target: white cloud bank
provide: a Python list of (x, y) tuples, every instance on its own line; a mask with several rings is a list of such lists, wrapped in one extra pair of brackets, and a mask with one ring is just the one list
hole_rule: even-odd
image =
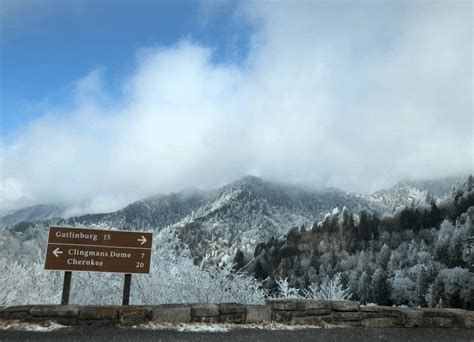
[(335, 186), (357, 191), (371, 191), (404, 178), (435, 177), (473, 171), (472, 76), (472, 10), (470, 2), (412, 3), (408, 2), (358, 5), (319, 3), (271, 3), (241, 6), (237, 16), (253, 23), (255, 27), (248, 56), (240, 65), (212, 63), (212, 49), (186, 39), (170, 47), (150, 48), (138, 52), (136, 69), (123, 85), (123, 96), (114, 104), (109, 98), (101, 70), (95, 70), (78, 82), (73, 96), (76, 104), (71, 111), (48, 113), (11, 137), (0, 140), (0, 201), (3, 208), (40, 203), (58, 203), (70, 206), (73, 212), (93, 212), (114, 210), (132, 201), (149, 195), (189, 188), (217, 186), (247, 174), (254, 174), (268, 179), (321, 186)]

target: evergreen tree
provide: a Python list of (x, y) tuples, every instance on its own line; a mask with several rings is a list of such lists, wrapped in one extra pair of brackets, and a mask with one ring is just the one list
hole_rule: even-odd
[(266, 279), (269, 275), (269, 273), (262, 264), (260, 259), (257, 259), (254, 268), (254, 272), (253, 272), (256, 279), (261, 280)]
[(352, 295), (354, 299), (356, 299), (360, 298), (359, 293), (359, 274), (357, 271), (353, 270), (351, 272), (350, 270), (348, 286), (349, 290)]
[(349, 212), (345, 206), (342, 210), (342, 214), (341, 225), (343, 231), (348, 231), (350, 227), (349, 224), (349, 216), (350, 216)]
[(402, 231), (405, 230), (409, 229), (413, 229), (416, 223), (417, 217), (415, 213), (414, 207), (406, 207), (400, 212), (399, 219), (399, 225)]
[(418, 249), (419, 251), (418, 245), (414, 239), (413, 238), (408, 247), (407, 256), (407, 261), (409, 266), (412, 266), (416, 264), (417, 263), (417, 259)]
[(239, 248), (236, 253), (233, 261), (234, 263), (234, 269), (235, 271), (239, 271), (244, 265), (244, 255), (243, 253)]
[(391, 256), (391, 251), (389, 247), (384, 243), (384, 244), (381, 249), (376, 261), (376, 266), (382, 268), (382, 270), (386, 270)]
[(369, 241), (371, 238), (371, 229), (369, 219), (369, 214), (364, 210), (363, 209), (360, 213), (360, 218), (358, 227), (357, 232), (357, 239), (363, 241)]
[(435, 255), (437, 259), (446, 264), (449, 264), (449, 258), (448, 253), (450, 241), (455, 228), (452, 223), (448, 220), (444, 220), (441, 225), (434, 248)]
[(418, 305), (422, 306), (426, 306), (426, 297), (429, 285), (429, 274), (426, 266), (420, 264), (419, 267), (417, 274), (415, 288), (415, 303)]
[(359, 255), (357, 267), (357, 271), (360, 273), (365, 272), (368, 274), (370, 273), (369, 262), (366, 252), (363, 250), (362, 250)]
[(293, 245), (297, 244), (300, 240), (301, 236), (299, 229), (296, 227), (295, 227), (291, 229), (290, 230), (287, 234), (287, 240), (289, 244)]
[(394, 251), (392, 251), (390, 255), (390, 257), (387, 268), (389, 275), (389, 276), (393, 276), (396, 270), (398, 270), (400, 265), (400, 257), (398, 252)]
[(441, 211), (437, 206), (435, 201), (432, 201), (430, 211), (427, 217), (425, 225), (425, 228), (434, 228), (438, 227), (442, 220), (443, 216), (443, 215)]
[(371, 282), (370, 275), (366, 272), (364, 271), (361, 275), (359, 281), (358, 287), (359, 301), (364, 304), (366, 304), (369, 300), (371, 293)]
[(394, 278), (392, 284), (391, 294), (391, 298), (394, 303), (398, 305), (403, 304), (409, 304), (410, 302), (415, 303), (414, 296), (414, 292), (415, 284), (405, 272), (401, 270), (396, 270)]
[(388, 305), (390, 296), (389, 291), (389, 286), (387, 280), (386, 274), (381, 267), (377, 267), (372, 277), (371, 286), (371, 291), (370, 300), (374, 303), (381, 305)]
[(429, 298), (430, 302), (428, 304), (428, 298), (427, 301), (428, 305), (433, 308), (438, 307), (443, 307), (444, 300), (443, 299), (444, 292), (443, 288), (443, 284), (437, 276), (435, 280), (430, 287), (428, 292), (431, 296), (431, 298)]
[(380, 220), (375, 212), (370, 218), (371, 238), (372, 239), (378, 239), (379, 237), (379, 232)]
[(466, 241), (468, 237), (465, 230), (463, 225), (458, 224), (455, 228), (448, 245), (448, 258), (449, 262), (448, 266), (454, 267), (457, 266), (464, 266), (463, 253), (464, 242)]
[(466, 269), (459, 267), (455, 267), (453, 268), (445, 268), (440, 270), (437, 279), (443, 286), (443, 301), (447, 307), (454, 307), (469, 308), (470, 302), (471, 302), (470, 295), (471, 295), (474, 282), (474, 275)]

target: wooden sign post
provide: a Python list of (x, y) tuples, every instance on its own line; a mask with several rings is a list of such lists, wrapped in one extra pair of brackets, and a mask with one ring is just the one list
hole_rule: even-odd
[(61, 304), (68, 304), (69, 298), (72, 271), (104, 272), (125, 273), (123, 297), (123, 305), (128, 305), (129, 301), (131, 282), (131, 274), (149, 274), (153, 233), (124, 231), (116, 231), (82, 228), (60, 227), (50, 227), (46, 252), (45, 265), (45, 270), (58, 270), (65, 271)]

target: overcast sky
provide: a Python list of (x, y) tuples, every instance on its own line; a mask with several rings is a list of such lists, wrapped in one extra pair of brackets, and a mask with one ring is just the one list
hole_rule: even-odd
[(64, 204), (74, 213), (111, 211), (146, 196), (192, 188), (212, 188), (249, 174), (272, 180), (319, 187), (332, 186), (359, 192), (372, 192), (406, 178), (431, 178), (473, 172), (472, 5), (471, 1), (297, 2), (193, 2), (168, 3), (140, 1), (104, 2), (74, 1), (68, 2), (24, 0), (19, 7), (15, 1), (2, 1), (1, 60), (0, 207), (4, 209), (40, 203)]

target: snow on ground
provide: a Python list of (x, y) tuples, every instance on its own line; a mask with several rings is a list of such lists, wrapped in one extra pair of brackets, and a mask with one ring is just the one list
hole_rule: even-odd
[(6, 321), (0, 321), (0, 330), (16, 330), (27, 331), (44, 332), (48, 332), (64, 328), (68, 328), (67, 327), (57, 323), (50, 321), (45, 321), (36, 323), (22, 322), (18, 320), (10, 320)]
[[(290, 325), (272, 322), (273, 323), (257, 324), (241, 324), (219, 323), (182, 323), (178, 324), (168, 323), (161, 323), (149, 322), (144, 324), (131, 327), (136, 329), (155, 330), (172, 330), (180, 332), (212, 332), (221, 333), (230, 332), (231, 330), (246, 329), (271, 330), (291, 330), (314, 329), (340, 327), (345, 327), (342, 325), (334, 325), (326, 324), (322, 327), (311, 325)], [(69, 327), (50, 321), (45, 321), (36, 323), (22, 322), (18, 320), (10, 320), (8, 321), (0, 321), (0, 331), (5, 330), (30, 331), (39, 332), (48, 332)]]
[(243, 329), (277, 330), (289, 330), (312, 329), (319, 329), (320, 327), (312, 325), (290, 325), (272, 322), (273, 323), (261, 324), (249, 324), (203, 323), (190, 323), (184, 324), (158, 323), (150, 322), (142, 325), (136, 326), (134, 328), (152, 330), (175, 330), (181, 332), (214, 332), (219, 333), (224, 332), (228, 332), (232, 330)]

